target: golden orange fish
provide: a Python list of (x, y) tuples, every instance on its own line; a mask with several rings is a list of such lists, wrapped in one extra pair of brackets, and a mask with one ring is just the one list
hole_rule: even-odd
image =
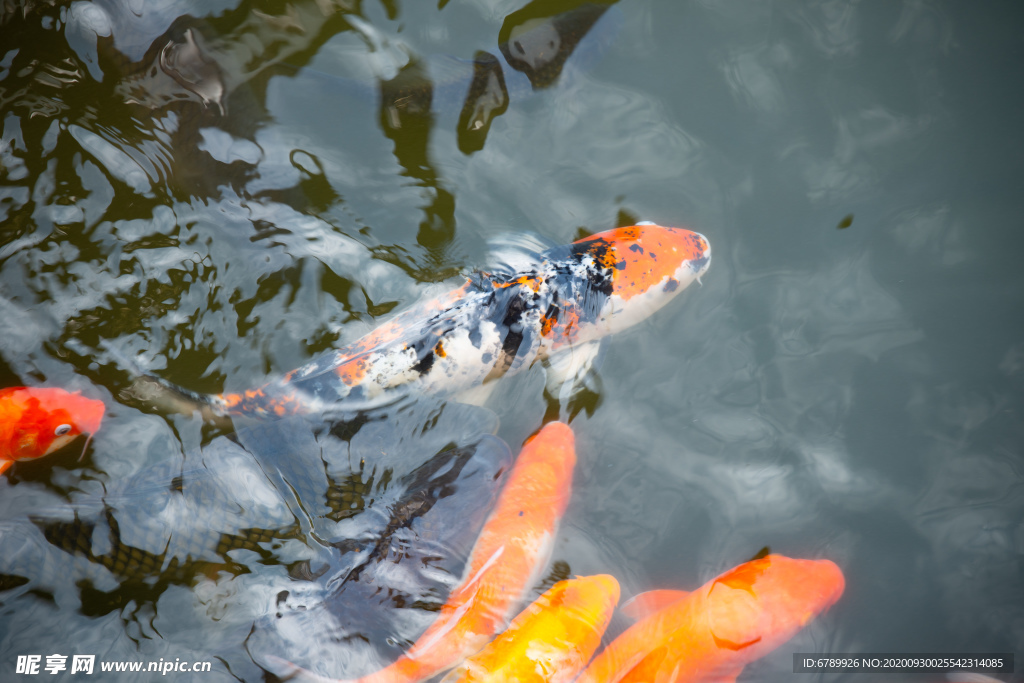
[(441, 683), (490, 683), (507, 682), (528, 683), (570, 683), (588, 663), (599, 645), (619, 598), (619, 583), (611, 575), (595, 575), (562, 581), (554, 585), (516, 617), (505, 631), (480, 652), (467, 660), (443, 679)]
[[(453, 590), (436, 619), (405, 654), (386, 668), (358, 679), (356, 683), (408, 683), (423, 680), (455, 666), (484, 647), (495, 634), (503, 630), (512, 611), (536, 582), (550, 555), (558, 523), (570, 499), (572, 474), (575, 465), (574, 434), (565, 423), (554, 422), (547, 425), (523, 447), (507, 482), (472, 551), (463, 582)], [(280, 676), (299, 675), (302, 680), (329, 681), (276, 657), (268, 656), (267, 661)]]
[(35, 459), (49, 454), (61, 449), (82, 434), (92, 435), (99, 429), (105, 410), (103, 402), (57, 388), (10, 387), (0, 390), (0, 474), (17, 461)]
[(577, 683), (687, 683), (700, 681), (733, 682), (746, 664), (767, 654), (793, 637), (807, 622), (837, 601), (844, 589), (844, 577), (838, 567), (828, 560), (798, 560), (775, 554), (739, 565), (691, 593), (680, 591), (654, 591), (637, 596), (622, 609), (632, 616), (647, 615), (624, 632), (599, 654), (579, 678)]

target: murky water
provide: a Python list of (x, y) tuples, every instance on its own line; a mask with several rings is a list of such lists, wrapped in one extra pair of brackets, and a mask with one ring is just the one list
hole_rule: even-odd
[[(38, 571), (6, 573), (0, 592), (0, 677), (11, 678), (18, 654), (96, 654), (101, 660), (205, 660), (214, 664), (202, 680), (263, 680), (246, 647), (263, 647), (337, 675), (357, 675), (395, 657), (425, 625), (443, 597), (444, 579), (420, 588), (422, 603), (365, 602), (365, 622), (379, 641), (353, 644), (354, 617), (300, 618), (292, 631), (267, 629), (285, 591), (315, 600), (316, 572), (368, 548), (385, 527), (369, 513), (414, 490), (418, 468), (451, 445), (474, 449), (493, 430), (515, 450), (549, 412), (539, 369), (501, 382), (484, 410), (428, 406), (421, 413), (330, 435), (241, 436), (257, 461), (206, 476), (239, 496), (231, 512), (264, 516), (223, 526), (228, 546), (180, 552), (176, 566), (114, 514), (122, 546), (148, 551), (152, 564), (118, 566), (62, 552), (36, 519), (91, 519), (92, 558), (118, 553), (101, 496), (170, 463), (185, 473), (220, 454), (252, 459), (223, 426), (151, 411), (122, 394), (131, 379), (105, 342), (172, 382), (203, 392), (247, 389), (362, 335), (407, 305), (451, 288), (461, 276), (517, 248), (573, 241), (581, 234), (646, 220), (698, 229), (713, 244), (714, 262), (703, 282), (646, 322), (607, 341), (598, 375), (572, 423), (579, 453), (573, 499), (559, 533), (548, 581), (570, 574), (612, 573), (627, 596), (652, 588), (692, 588), (767, 547), (789, 556), (832, 558), (847, 575), (844, 598), (793, 641), (747, 668), (740, 680), (792, 680), (792, 652), (1024, 652), (1024, 298), (1019, 71), (1021, 12), (1011, 3), (621, 0), (595, 18), (543, 24), (541, 4), (517, 0), (417, 2), (163, 3), (97, 2), (30, 2), (0, 15), (0, 385), (59, 385), (106, 401), (107, 417), (82, 462), (75, 451), (16, 466), (0, 480), (0, 555), (39, 557)], [(285, 458), (316, 449), (325, 501), (302, 527), (304, 507), (255, 475), (258, 458)], [(516, 49), (540, 51), (554, 38), (574, 47), (563, 68), (529, 77), (515, 67)], [(107, 501), (148, 510), (166, 539), (214, 508), (169, 511), (143, 496)], [(336, 543), (331, 557), (318, 556), (300, 539), (312, 530)], [(117, 673), (108, 680), (152, 680), (144, 674)], [(189, 476), (177, 474), (163, 488), (187, 487)], [(486, 514), (468, 501), (456, 517)]]

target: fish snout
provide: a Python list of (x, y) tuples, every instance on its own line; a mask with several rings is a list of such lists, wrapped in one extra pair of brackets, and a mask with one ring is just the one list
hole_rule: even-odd
[(839, 567), (833, 562), (829, 560), (818, 560), (819, 570), (819, 580), (825, 587), (824, 592), (826, 596), (825, 601), (825, 607), (828, 607), (837, 602), (842, 595), (845, 589), (845, 578), (843, 573)]
[(690, 266), (696, 274), (698, 280), (709, 269), (711, 260), (711, 249), (710, 244), (706, 238), (702, 234), (694, 232), (693, 235), (697, 248), (695, 257), (689, 261)]
[(82, 396), (76, 392), (70, 396), (67, 405), (67, 409), (71, 416), (72, 421), (78, 433), (84, 434), (91, 438), (100, 429), (105, 413), (105, 405), (103, 401)]

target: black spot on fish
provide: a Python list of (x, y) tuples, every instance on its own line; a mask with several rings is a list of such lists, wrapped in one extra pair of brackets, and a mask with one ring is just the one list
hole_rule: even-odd
[(519, 514), (520, 517), (524, 515), (524, 511), (520, 509)]
[(420, 359), (412, 368), (415, 371), (421, 375), (428, 374), (435, 360), (436, 354), (431, 350), (425, 353)]
[(493, 355), (488, 352), (482, 355), (481, 359), (483, 364), (487, 365), (491, 363), (493, 359)]
[[(586, 272), (589, 289), (595, 292), (609, 296), (613, 293), (613, 284), (610, 271), (609, 269), (600, 265), (603, 259), (603, 252), (594, 254), (596, 263), (587, 268)], [(576, 261), (582, 261), (582, 256), (577, 256)]]
[(623, 260), (616, 262), (613, 267), (617, 270), (625, 270), (626, 266), (626, 262), (623, 258)]
[(474, 347), (480, 349), (482, 342), (482, 334), (478, 326), (474, 326), (470, 331), (468, 336), (470, 341)]
[(510, 363), (516, 355), (524, 337), (522, 320), (527, 307), (524, 301), (516, 295), (510, 302), (505, 315), (501, 322), (503, 327), (508, 330), (502, 344), (502, 351), (506, 362)]
[(663, 288), (663, 292), (670, 292), (674, 291), (678, 288), (679, 284), (678, 280), (674, 278), (669, 278)]
[(634, 243), (628, 248), (632, 251), (641, 254), (645, 253), (644, 252), (643, 248), (638, 244)]

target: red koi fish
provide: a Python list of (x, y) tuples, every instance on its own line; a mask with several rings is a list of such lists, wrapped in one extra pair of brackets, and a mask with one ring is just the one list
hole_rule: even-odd
[(0, 390), (0, 474), (9, 468), (15, 461), (35, 459), (49, 454), (61, 449), (82, 434), (92, 435), (99, 429), (105, 410), (104, 402), (55, 388), (10, 387)]
[(520, 683), (571, 683), (590, 660), (598, 646), (619, 598), (619, 584), (611, 575), (586, 576), (558, 582), (519, 614), (505, 631), (480, 652), (467, 660), (443, 679), (441, 683), (479, 683), (501, 681), (514, 681)]
[[(550, 555), (558, 523), (569, 501), (575, 457), (573, 432), (565, 423), (554, 422), (547, 425), (523, 447), (505, 486), (472, 551), (463, 582), (453, 590), (438, 617), (403, 656), (383, 669), (358, 679), (355, 683), (411, 683), (429, 678), (458, 664), (484, 647), (493, 636), (504, 628), (512, 610), (521, 602), (524, 595), (536, 582)], [(278, 658), (267, 656), (278, 676), (303, 675), (305, 680), (329, 681)]]
[(636, 596), (623, 610), (632, 616), (647, 615), (624, 632), (599, 654), (579, 678), (577, 683), (687, 683), (700, 681), (733, 682), (746, 664), (765, 655), (789, 640), (812, 618), (836, 602), (844, 590), (844, 577), (836, 564), (826, 560), (802, 560), (771, 555), (743, 564), (714, 579), (692, 593), (680, 591), (654, 591)]
[(245, 415), (260, 417), (312, 412), (358, 412), (386, 406), (411, 393), (449, 395), (472, 389), (541, 361), (549, 367), (549, 390), (578, 375), (595, 359), (601, 338), (636, 324), (665, 305), (705, 272), (710, 265), (710, 247), (703, 235), (683, 229), (643, 224), (610, 230), (540, 253), (535, 264), (523, 271), (507, 273), (479, 273), (453, 292), (406, 311), (349, 346), (326, 354), (264, 386), (245, 392), (206, 396), (165, 385), (218, 416)]

